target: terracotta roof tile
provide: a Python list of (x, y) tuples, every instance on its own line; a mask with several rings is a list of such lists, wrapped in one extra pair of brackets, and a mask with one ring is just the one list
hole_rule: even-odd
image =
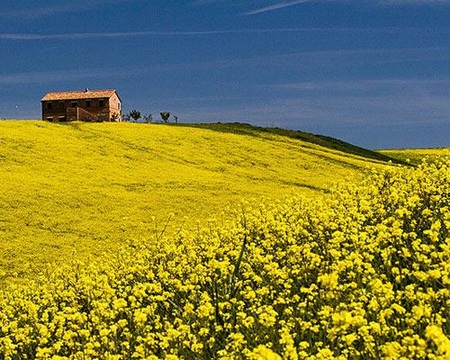
[(87, 90), (79, 91), (57, 92), (51, 92), (46, 94), (40, 101), (47, 101), (70, 100), (84, 99), (103, 98), (109, 98), (115, 94), (117, 90), (111, 89), (107, 90)]

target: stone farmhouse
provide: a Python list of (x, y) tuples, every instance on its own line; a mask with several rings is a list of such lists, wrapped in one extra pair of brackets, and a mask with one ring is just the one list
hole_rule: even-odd
[(121, 121), (122, 115), (122, 102), (116, 90), (92, 90), (86, 89), (83, 91), (54, 92), (45, 94), (41, 101), (42, 105), (42, 119), (54, 122), (77, 121), (88, 121), (92, 122), (113, 121)]

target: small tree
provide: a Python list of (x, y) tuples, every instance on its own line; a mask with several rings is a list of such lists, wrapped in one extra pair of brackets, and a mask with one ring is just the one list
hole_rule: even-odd
[(147, 114), (149, 115), (144, 115), (143, 117), (144, 121), (146, 121), (148, 123), (152, 122), (153, 120), (152, 114)]
[(170, 112), (161, 112), (160, 115), (162, 119), (165, 122), (163, 123), (167, 123), (170, 117)]
[(130, 115), (130, 117), (136, 122), (140, 117), (141, 119), (141, 113), (135, 109), (131, 111), (129, 115)]
[(176, 124), (177, 122), (178, 124), (178, 116), (174, 115), (173, 117)]

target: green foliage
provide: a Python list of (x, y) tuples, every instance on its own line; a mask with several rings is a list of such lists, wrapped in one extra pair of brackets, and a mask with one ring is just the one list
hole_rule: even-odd
[(162, 119), (165, 123), (167, 123), (170, 117), (170, 112), (161, 112), (160, 115)]
[(135, 121), (136, 121), (141, 118), (141, 113), (138, 111), (134, 109), (135, 110), (130, 111), (130, 113), (129, 114), (131, 118)]

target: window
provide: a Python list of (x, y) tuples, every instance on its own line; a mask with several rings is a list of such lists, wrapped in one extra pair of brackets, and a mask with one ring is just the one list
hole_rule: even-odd
[(77, 102), (72, 102), (71, 105), (71, 107), (76, 108), (78, 106)]
[(58, 121), (62, 122), (66, 121), (66, 117), (64, 116), (59, 116), (58, 119)]
[(64, 102), (60, 102), (59, 105), (59, 107), (62, 111), (64, 108)]
[(86, 100), (86, 108), (90, 108), (91, 106), (91, 101), (90, 100)]
[(47, 109), (50, 110), (52, 109), (52, 104), (53, 103), (49, 102), (47, 104)]
[(46, 120), (49, 121), (53, 121), (53, 117), (47, 117)]
[(120, 111), (121, 106), (120, 101), (118, 104), (118, 108)]
[(99, 107), (104, 107), (105, 106), (104, 103), (104, 99), (99, 99)]

